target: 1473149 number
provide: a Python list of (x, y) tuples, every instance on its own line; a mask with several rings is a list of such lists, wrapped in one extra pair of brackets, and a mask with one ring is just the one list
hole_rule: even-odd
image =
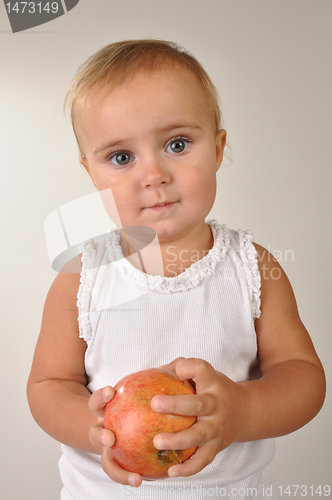
[(50, 13), (54, 14), (58, 12), (59, 8), (58, 2), (47, 2), (44, 6), (41, 1), (40, 3), (34, 2), (7, 2), (6, 6), (8, 14), (13, 13), (28, 13), (32, 14), (45, 12), (46, 13)]
[(293, 484), (286, 487), (278, 486), (280, 496), (286, 496), (290, 497), (301, 496), (303, 497), (308, 496), (329, 496), (331, 489), (329, 485), (310, 486), (304, 485), (295, 485)]

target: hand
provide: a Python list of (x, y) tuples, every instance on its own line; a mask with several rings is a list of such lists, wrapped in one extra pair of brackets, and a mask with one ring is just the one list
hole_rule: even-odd
[(191, 428), (175, 433), (160, 433), (154, 437), (154, 446), (158, 449), (185, 449), (197, 446), (199, 447), (191, 458), (182, 464), (172, 466), (168, 471), (170, 477), (189, 476), (196, 474), (213, 461), (217, 453), (239, 439), (246, 422), (246, 415), (249, 410), (249, 399), (245, 387), (234, 382), (220, 372), (215, 371), (211, 364), (201, 359), (191, 358), (178, 358), (171, 363), (162, 367), (174, 371), (180, 379), (185, 380), (192, 379), (196, 388), (196, 395), (172, 396), (155, 396), (151, 401), (152, 410), (173, 414), (197, 416), (197, 421)]
[(97, 447), (102, 447), (101, 458), (102, 467), (105, 473), (114, 481), (121, 484), (136, 487), (140, 486), (142, 482), (142, 478), (139, 474), (129, 472), (122, 468), (114, 458), (112, 452), (111, 447), (115, 441), (115, 435), (109, 430), (104, 428), (104, 418), (105, 406), (113, 397), (115, 393), (114, 389), (108, 386), (94, 392), (89, 399), (89, 407), (99, 418), (98, 422), (89, 429), (89, 439), (92, 444)]

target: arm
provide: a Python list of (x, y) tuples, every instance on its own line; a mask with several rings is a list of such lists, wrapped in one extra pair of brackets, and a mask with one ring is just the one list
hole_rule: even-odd
[[(287, 277), (278, 263), (266, 250), (257, 245), (262, 281), (261, 295), (263, 312), (260, 319), (256, 320), (256, 329), (260, 364), (262, 377), (256, 381), (233, 382), (205, 361), (197, 359), (184, 359), (176, 360), (169, 366), (183, 379), (193, 379), (196, 385), (196, 395), (171, 397), (167, 396), (158, 396), (152, 399), (152, 409), (163, 412), (197, 416), (197, 423), (189, 429), (176, 434), (160, 434), (155, 437), (154, 444), (159, 449), (179, 449), (198, 446), (196, 453), (184, 464), (174, 466), (169, 469), (169, 476), (189, 476), (198, 472), (211, 462), (217, 453), (236, 441), (252, 441), (287, 434), (303, 426), (317, 414), (323, 403), (325, 395), (325, 378), (323, 369), (309, 336), (299, 317), (293, 292)], [(271, 278), (281, 276), (277, 279)]]
[(87, 381), (84, 367), (85, 341), (79, 337), (77, 320), (78, 312), (76, 303), (80, 276), (76, 274), (59, 273), (51, 287), (46, 299), (43, 315), (41, 329), (36, 348), (27, 387), (28, 400), (32, 415), (38, 424), (50, 435), (57, 440), (67, 445), (93, 453), (101, 453), (101, 449), (93, 446), (88, 438), (88, 429), (98, 422), (98, 416), (89, 410), (88, 403), (91, 394), (86, 387)]
[(86, 349), (86, 342), (79, 337), (78, 326), (77, 293), (80, 281), (80, 274), (59, 273), (54, 281), (46, 298), (41, 328), (27, 386), (28, 400), (31, 412), (38, 425), (48, 434), (58, 441), (74, 448), (101, 455), (101, 461), (104, 469), (114, 481), (133, 486), (139, 486), (143, 480), (139, 474), (130, 474), (119, 466), (112, 456), (112, 452), (110, 448), (114, 442), (114, 434), (110, 431), (103, 428), (105, 404), (114, 396), (114, 389), (110, 387), (105, 387), (91, 394), (87, 388), (87, 379), (84, 366), (84, 357)]
[(131, 474), (123, 470), (112, 457), (111, 447), (114, 442), (114, 436), (112, 432), (103, 428), (104, 414), (104, 408), (106, 404), (114, 395), (114, 390), (111, 386), (97, 390), (92, 396), (86, 386), (87, 382), (84, 365), (84, 357), (86, 349), (86, 342), (79, 337), (78, 324), (77, 295), (80, 279), (80, 274), (72, 274), (60, 273), (54, 281), (46, 298), (40, 334), (37, 343), (27, 387), (28, 401), (32, 415), (41, 428), (55, 439), (66, 445), (92, 453), (101, 455), (101, 460), (104, 470), (115, 481), (134, 486), (139, 486), (143, 479), (137, 474)]
[(286, 275), (277, 261), (268, 252), (258, 245), (255, 245), (259, 256), (260, 269), (262, 280), (261, 290), (262, 312), (261, 317), (256, 320), (256, 329), (258, 345), (258, 349), (262, 378), (254, 382), (243, 382), (242, 386), (246, 389), (250, 399), (250, 411), (247, 425), (243, 430), (242, 440), (250, 440), (285, 435), (298, 429), (310, 421), (319, 411), (323, 404), (325, 396), (325, 380), (324, 371), (308, 333), (299, 316), (294, 293)]

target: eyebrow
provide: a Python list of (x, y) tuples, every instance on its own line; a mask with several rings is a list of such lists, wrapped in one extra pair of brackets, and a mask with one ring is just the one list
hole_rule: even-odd
[[(158, 129), (158, 132), (169, 132), (173, 130), (181, 129), (186, 128), (193, 129), (197, 130), (202, 128), (198, 125), (186, 123), (181, 123), (183, 124), (172, 124)], [(95, 149), (92, 154), (95, 155), (99, 153), (105, 149), (111, 148), (115, 146), (119, 146), (130, 141), (130, 139), (118, 139), (120, 140), (115, 140), (111, 142), (108, 142)]]

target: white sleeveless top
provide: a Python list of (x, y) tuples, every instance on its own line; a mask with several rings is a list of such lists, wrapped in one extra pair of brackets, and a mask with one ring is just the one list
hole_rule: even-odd
[[(88, 387), (91, 392), (107, 385), (113, 386), (129, 373), (166, 364), (179, 356), (202, 358), (235, 382), (259, 377), (259, 367), (257, 361), (257, 344), (254, 322), (260, 315), (260, 277), (252, 233), (248, 231), (232, 231), (210, 219), (209, 223), (214, 239), (213, 248), (200, 260), (175, 277), (164, 277), (145, 274), (123, 257), (120, 242), (120, 230), (110, 232), (105, 239), (97, 243), (92, 240), (83, 243), (81, 283), (78, 294), (79, 322), (80, 335), (87, 343), (85, 366), (88, 379)], [(181, 499), (218, 498), (225, 496), (230, 499), (278, 498), (277, 488), (264, 469), (274, 456), (274, 439), (242, 443), (234, 443), (217, 455), (212, 463), (193, 477), (144, 482), (138, 490), (113, 482), (102, 470), (99, 456), (81, 451), (62, 445), (63, 453), (59, 463), (61, 477), (64, 485), (61, 498), (65, 500), (119, 500), (132, 497), (159, 499)]]

